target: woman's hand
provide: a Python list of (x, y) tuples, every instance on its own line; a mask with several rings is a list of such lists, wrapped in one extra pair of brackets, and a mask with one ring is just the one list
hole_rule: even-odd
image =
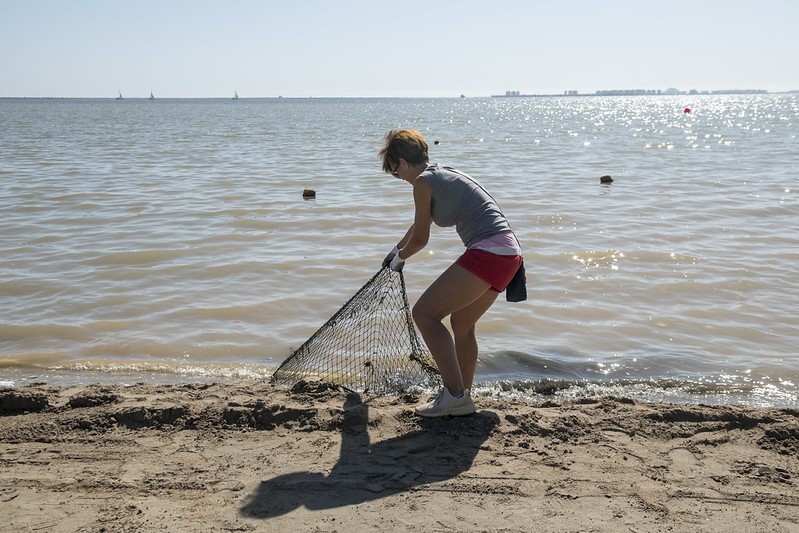
[(396, 253), (389, 264), (389, 268), (393, 271), (398, 272), (402, 271), (405, 261), (401, 259), (399, 253)]
[(395, 245), (391, 251), (385, 258), (382, 263), (382, 268), (390, 267), (391, 264), (393, 259), (398, 255), (399, 250), (398, 246)]

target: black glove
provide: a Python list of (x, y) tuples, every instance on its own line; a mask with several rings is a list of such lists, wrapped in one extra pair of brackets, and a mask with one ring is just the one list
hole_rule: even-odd
[(399, 250), (397, 246), (395, 245), (391, 251), (385, 258), (382, 263), (382, 268), (390, 267), (390, 265), (395, 256), (398, 254)]

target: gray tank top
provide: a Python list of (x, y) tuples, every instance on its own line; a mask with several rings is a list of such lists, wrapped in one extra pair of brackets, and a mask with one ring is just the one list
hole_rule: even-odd
[(462, 241), (467, 248), (480, 241), (497, 234), (511, 232), (511, 228), (498, 206), (487, 192), (471, 177), (450, 167), (434, 164), (427, 167), (417, 179), (423, 179), (430, 185), (432, 194), (432, 218), (436, 225), (443, 227), (455, 226), (456, 230)]

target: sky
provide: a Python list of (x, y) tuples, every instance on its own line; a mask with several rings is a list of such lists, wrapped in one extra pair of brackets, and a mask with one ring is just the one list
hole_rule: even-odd
[(116, 97), (146, 97), (152, 92), (158, 98), (245, 97), (432, 97), (487, 96), (515, 89), (524, 94), (562, 94), (569, 89), (584, 93), (615, 89), (690, 90), (763, 89), (772, 92), (799, 90), (799, 2), (787, 0), (675, 0), (660, 2), (641, 0), (285, 0), (139, 0), (135, 1), (85, 0), (0, 0), (0, 97)]

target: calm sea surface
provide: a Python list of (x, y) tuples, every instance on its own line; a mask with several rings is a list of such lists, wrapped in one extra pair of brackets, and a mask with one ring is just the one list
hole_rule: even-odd
[[(423, 99), (103, 100), (0, 100), (0, 385), (209, 381), (268, 379), (277, 365), (312, 334), (378, 270), (382, 259), (412, 222), (411, 187), (380, 172), (376, 153), (388, 128), (420, 129), (431, 144), (431, 159), (469, 172), (491, 190), (513, 224), (525, 250), (530, 300), (512, 305), (501, 297), (479, 325), (479, 392), (525, 396), (619, 394), (645, 400), (799, 406), (799, 94), (782, 95)], [(453, 228), (435, 228), (428, 248), (407, 262), (405, 276), (411, 302), (463, 249)], [(314, 201), (301, 198), (306, 186), (317, 190)], [(614, 177), (612, 185), (599, 184), (602, 174)]]

